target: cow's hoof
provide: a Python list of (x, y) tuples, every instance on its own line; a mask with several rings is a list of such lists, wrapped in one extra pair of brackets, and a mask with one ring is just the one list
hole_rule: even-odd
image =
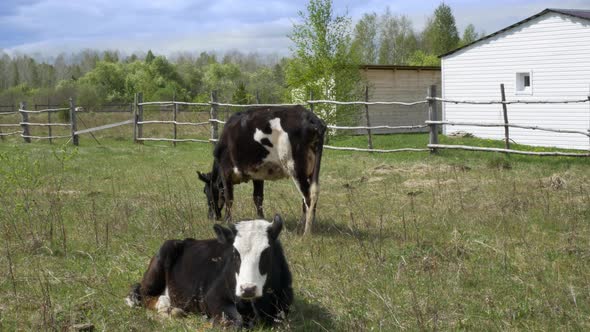
[(174, 307), (170, 309), (170, 311), (169, 315), (174, 318), (182, 318), (187, 316), (187, 314), (184, 310), (179, 308)]

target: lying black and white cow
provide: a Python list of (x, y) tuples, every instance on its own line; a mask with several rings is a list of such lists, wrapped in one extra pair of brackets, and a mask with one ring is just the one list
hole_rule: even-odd
[(293, 299), (292, 278), (282, 247), (278, 238), (283, 226), (283, 222), (280, 216), (276, 215), (272, 223), (262, 220), (242, 221), (228, 228), (215, 224), (214, 228), (217, 238), (206, 240), (187, 239), (166, 241), (151, 260), (141, 282), (133, 286), (126, 300), (129, 306), (143, 306), (166, 314), (196, 312), (206, 314), (217, 322), (239, 326), (250, 326), (257, 322), (271, 324), (282, 320), (288, 312)]
[(301, 106), (277, 107), (258, 107), (232, 115), (225, 124), (222, 134), (214, 150), (214, 161), (211, 173), (198, 173), (200, 179), (206, 184), (204, 189), (209, 206), (209, 217), (220, 219), (224, 203), (226, 208), (226, 220), (231, 220), (231, 210), (234, 197), (233, 192), (233, 185), (252, 180), (254, 188), (253, 197), (258, 217), (264, 218), (262, 206), (264, 180), (276, 180), (288, 177), (292, 178), (303, 198), (303, 216), (301, 220), (304, 225), (304, 234), (310, 234), (315, 217), (315, 212), (319, 191), (319, 175), (326, 124), (312, 112)]

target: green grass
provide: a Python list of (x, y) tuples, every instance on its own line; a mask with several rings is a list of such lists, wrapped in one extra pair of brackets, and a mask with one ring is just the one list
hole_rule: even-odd
[[(323, 159), (317, 223), (314, 236), (306, 239), (296, 233), (296, 223), (300, 215), (300, 198), (291, 181), (267, 183), (264, 207), (268, 217), (279, 211), (287, 222), (281, 238), (294, 276), (295, 302), (288, 322), (278, 330), (312, 331), (411, 330), (589, 330), (590, 322), (590, 160), (577, 158), (510, 156), (481, 152), (442, 151), (437, 155), (422, 153), (374, 154), (326, 151)], [(0, 144), (0, 330), (62, 330), (79, 323), (93, 323), (97, 330), (116, 331), (202, 330), (210, 327), (201, 316), (165, 321), (144, 310), (127, 308), (123, 300), (131, 284), (140, 280), (150, 258), (166, 238), (209, 238), (214, 235), (196, 170), (209, 170), (212, 148), (204, 144), (180, 144), (175, 148), (162, 142), (135, 146), (127, 140), (100, 137), (101, 146), (85, 135), (78, 150), (44, 143), (25, 144), (15, 139)], [(374, 136), (376, 148), (425, 147), (427, 134)], [(236, 187), (235, 218), (246, 219), (255, 216), (249, 183)], [(501, 142), (472, 139), (441, 138), (444, 143), (502, 147)], [(366, 137), (336, 137), (330, 144), (366, 147)]]

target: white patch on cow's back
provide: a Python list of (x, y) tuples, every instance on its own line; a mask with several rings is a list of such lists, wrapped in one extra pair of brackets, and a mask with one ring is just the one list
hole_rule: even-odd
[[(282, 129), (280, 118), (275, 118), (268, 121), (272, 132), (269, 134), (264, 133), (261, 129), (256, 128), (253, 139), (264, 147), (269, 153), (263, 160), (259, 168), (259, 172), (255, 171), (249, 172), (249, 174), (252, 178), (259, 179), (269, 179), (282, 178), (289, 175), (294, 177), (295, 171), (294, 162), (292, 152), (292, 148), (290, 142), (288, 133)], [(266, 138), (272, 143), (272, 147), (262, 144), (262, 140)], [(268, 172), (269, 169), (275, 170), (274, 175), (269, 175)], [(282, 171), (278, 174), (275, 174), (278, 170)]]
[(242, 293), (241, 286), (246, 285), (250, 286), (255, 284), (256, 288), (256, 297), (262, 296), (263, 287), (266, 281), (266, 275), (261, 275), (259, 267), (260, 259), (262, 251), (270, 246), (268, 235), (268, 230), (271, 225), (270, 222), (263, 220), (240, 221), (236, 226), (237, 233), (234, 242), (234, 246), (240, 255), (241, 261), (240, 269), (236, 275), (236, 288), (235, 292), (236, 296), (241, 297)]

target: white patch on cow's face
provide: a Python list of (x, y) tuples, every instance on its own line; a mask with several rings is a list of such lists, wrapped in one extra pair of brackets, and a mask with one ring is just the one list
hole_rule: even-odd
[[(265, 179), (268, 178), (281, 178), (287, 175), (295, 176), (295, 171), (294, 162), (292, 154), (292, 150), (288, 134), (283, 129), (280, 122), (280, 118), (275, 118), (269, 121), (272, 132), (270, 134), (266, 134), (256, 127), (253, 139), (260, 144), (270, 153), (263, 159), (260, 169), (262, 174), (258, 174), (255, 172), (249, 175), (253, 178)], [(263, 173), (273, 166), (268, 166), (264, 167), (264, 165), (275, 165), (282, 169), (281, 174), (273, 174), (275, 176)], [(261, 143), (264, 138), (269, 140), (272, 145), (272, 147)]]
[(270, 246), (268, 235), (268, 229), (272, 224), (264, 220), (252, 220), (250, 221), (243, 221), (235, 225), (237, 232), (234, 242), (234, 248), (238, 251), (241, 261), (240, 267), (236, 274), (236, 286), (235, 295), (241, 298), (244, 297), (244, 290), (255, 286), (255, 297), (261, 297), (264, 285), (266, 281), (266, 274), (262, 275), (259, 268), (260, 264), (261, 253)]

